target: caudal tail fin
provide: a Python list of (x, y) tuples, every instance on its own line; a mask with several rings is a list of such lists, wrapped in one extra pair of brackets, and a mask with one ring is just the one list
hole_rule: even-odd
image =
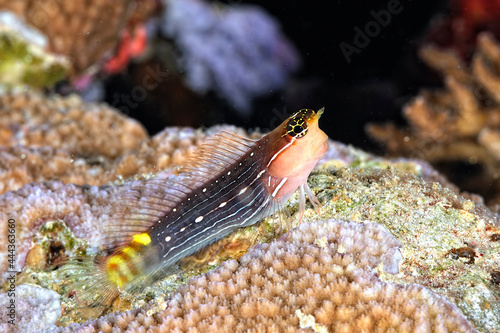
[(70, 284), (69, 293), (74, 296), (77, 302), (84, 306), (88, 306), (92, 307), (99, 306), (109, 306), (120, 293), (118, 286), (108, 279), (108, 273), (106, 267), (106, 263), (109, 257), (105, 256), (99, 256), (95, 258), (89, 258), (87, 257), (71, 259), (65, 265), (61, 267), (62, 272), (67, 278)]
[(124, 290), (133, 292), (144, 287), (152, 282), (159, 268), (158, 261), (158, 255), (156, 247), (151, 244), (151, 239), (147, 233), (143, 233), (134, 235), (129, 245), (116, 249), (111, 255), (103, 256), (99, 256), (95, 259), (79, 259), (73, 260), (63, 267), (72, 282), (71, 288), (77, 299), (82, 301), (87, 305), (108, 305)]

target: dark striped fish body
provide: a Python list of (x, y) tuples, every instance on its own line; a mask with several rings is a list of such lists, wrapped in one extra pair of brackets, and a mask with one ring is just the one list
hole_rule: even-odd
[[(264, 149), (258, 149), (259, 145), (253, 144), (245, 153), (224, 167), (224, 169), (215, 174), (189, 193), (171, 212), (160, 219), (151, 228), (149, 232), (153, 244), (158, 244), (159, 254), (165, 267), (173, 265), (183, 258), (227, 235), (239, 228), (251, 225), (273, 212), (272, 208), (276, 205), (267, 187), (262, 180), (266, 173), (264, 169), (265, 163)], [(231, 135), (225, 134), (220, 137), (227, 139)]]
[(110, 255), (98, 259), (97, 264), (90, 267), (93, 284), (87, 290), (93, 293), (102, 293), (105, 298), (113, 298), (123, 289), (133, 291), (153, 282), (172, 272), (180, 260), (200, 250), (240, 228), (252, 225), (274, 212), (284, 204), (297, 188), (301, 189), (300, 211), (302, 215), (305, 203), (304, 190), (315, 205), (315, 199), (306, 182), (308, 176), (327, 148), (327, 137), (319, 128), (317, 123), (322, 111), (315, 112), (306, 108), (293, 115), (272, 132), (256, 142), (227, 133), (217, 134), (205, 144), (182, 171), (183, 182), (159, 178), (146, 181), (124, 192), (117, 205), (123, 216), (118, 223), (111, 223), (105, 247), (113, 250)]

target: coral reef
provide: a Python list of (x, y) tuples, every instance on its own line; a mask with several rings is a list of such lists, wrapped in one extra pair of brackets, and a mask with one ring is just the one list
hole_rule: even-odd
[[(102, 228), (106, 219), (110, 216), (110, 209), (112, 194), (117, 191), (118, 187), (105, 187), (100, 189), (96, 186), (80, 186), (54, 181), (50, 182), (29, 184), (16, 191), (8, 192), (0, 196), (0, 217), (4, 222), (14, 218), (15, 224), (16, 250), (15, 260), (10, 270), (19, 270), (23, 267), (26, 256), (32, 246), (31, 241), (37, 230), (47, 222), (60, 218), (64, 220), (67, 225), (76, 235), (86, 239), (91, 245), (98, 247), (103, 232)], [(7, 243), (8, 228), (7, 223), (1, 223), (0, 228), (0, 253), (7, 253)], [(5, 279), (8, 263), (6, 254), (0, 260), (0, 272)]]
[(298, 68), (299, 64), (298, 54), (281, 33), (277, 23), (267, 14), (259, 8), (251, 6), (223, 7), (216, 8), (212, 5), (201, 0), (164, 0), (166, 6), (162, 29), (165, 35), (173, 39), (181, 52), (181, 67), (186, 71), (186, 84), (197, 93), (205, 93), (211, 89), (215, 90), (241, 112), (248, 113), (253, 98), (270, 93), (284, 86), (290, 73)]
[(67, 58), (63, 56), (51, 53), (44, 50), (48, 40), (36, 30), (27, 25), (13, 14), (9, 12), (0, 11), (0, 89), (4, 86), (12, 86), (27, 85), (40, 88), (52, 85), (66, 76), (70, 70), (70, 64)]
[[(412, 283), (423, 285), (446, 297), (457, 305), (480, 331), (486, 332), (498, 328), (498, 307), (500, 296), (495, 288), (494, 269), (498, 269), (497, 263), (500, 255), (498, 245), (491, 241), (491, 237), (500, 231), (496, 217), (479, 202), (475, 203), (460, 197), (451, 191), (436, 184), (394, 169), (387, 170), (387, 164), (376, 164), (371, 160), (364, 161), (360, 159), (354, 162), (359, 167), (349, 167), (334, 171), (328, 169), (315, 173), (309, 181), (323, 203), (322, 218), (334, 217), (357, 221), (370, 220), (383, 224), (399, 239), (404, 260), (401, 266), (402, 270), (396, 277), (379, 272), (382, 281), (407, 284)], [(62, 218), (77, 234), (95, 245), (99, 241), (96, 216), (104, 216), (103, 209), (110, 206), (108, 194), (112, 186), (99, 191), (102, 199), (83, 204), (55, 190), (51, 198), (61, 197), (78, 207), (78, 212)], [(154, 298), (154, 302), (137, 311), (148, 311), (164, 307), (165, 290), (175, 291), (175, 287), (187, 278), (175, 277), (137, 296), (138, 301), (124, 299), (126, 304), (120, 304), (115, 310), (130, 308), (130, 303), (134, 303), (134, 307), (143, 305), (145, 300)], [(451, 249), (461, 247), (464, 241), (472, 243), (478, 256), (473, 265), (452, 258), (446, 253)], [(143, 325), (142, 313), (113, 315), (109, 321), (122, 325), (137, 320)], [(13, 194), (29, 191), (31, 184), (18, 191), (4, 194), (5, 203), (22, 203), (24, 199), (13, 200)], [(36, 275), (35, 280), (45, 281), (44, 286), (50, 286), (53, 281), (61, 281), (53, 276)], [(326, 242), (320, 238), (329, 233), (323, 232), (318, 240), (310, 236), (309, 242), (320, 247)], [(304, 217), (307, 222), (318, 218), (312, 209), (308, 209)], [(421, 293), (429, 296), (428, 291), (415, 286), (409, 294), (415, 296)], [(293, 213), (296, 209), (297, 198), (291, 198), (290, 209)], [(64, 211), (64, 203), (56, 201), (50, 205)], [(54, 216), (43, 210), (40, 214), (49, 219)], [(43, 194), (33, 186), (31, 191), (37, 191), (42, 198), (47, 198), (47, 194)], [(37, 211), (34, 205), (27, 205), (28, 211)], [(103, 330), (109, 325), (102, 319)], [(76, 187), (73, 185), (65, 185), (62, 189)], [(148, 323), (154, 323), (154, 319), (144, 319)], [(328, 161), (322, 168), (330, 168)], [(97, 187), (93, 187), (93, 192), (97, 192)], [(373, 253), (368, 250), (360, 253)], [(379, 265), (373, 262), (370, 267)], [(301, 310), (305, 317), (308, 313)]]
[[(98, 74), (123, 72), (131, 58), (143, 53), (149, 36), (143, 24), (153, 8), (163, 5), (160, 15), (151, 25), (155, 31), (160, 26), (170, 57), (163, 65), (178, 61), (175, 66), (161, 66), (151, 57), (138, 66), (131, 93), (114, 95), (131, 111), (153, 94), (162, 98), (167, 90), (180, 105), (194, 96), (181, 83), (182, 78), (198, 95), (214, 91), (247, 116), (254, 99), (283, 87), (293, 71), (300, 67), (300, 58), (273, 18), (257, 7), (244, 5), (230, 6), (204, 0), (128, 0), (118, 3), (109, 0), (67, 1), (0, 1), (0, 213), (0, 331), (68, 332), (161, 331), (346, 332), (500, 332), (500, 221), (479, 196), (465, 193), (430, 166), (459, 161), (476, 167), (482, 174), (468, 177), (470, 183), (491, 185), (486, 198), (500, 204), (500, 49), (491, 34), (479, 34), (477, 50), (469, 68), (458, 55), (431, 47), (421, 49), (422, 58), (445, 77), (445, 89), (423, 92), (405, 110), (410, 129), (402, 130), (390, 125), (369, 127), (370, 133), (389, 148), (392, 155), (415, 158), (380, 158), (334, 141), (308, 182), (322, 204), (320, 215), (308, 205), (301, 224), (298, 218), (299, 194), (293, 195), (283, 213), (264, 219), (260, 224), (239, 230), (179, 263), (179, 271), (135, 293), (124, 292), (110, 305), (85, 303), (81, 296), (83, 287), (72, 263), (94, 259), (112, 230), (117, 237), (127, 225), (126, 219), (143, 218), (149, 211), (143, 202), (155, 202), (155, 185), (139, 186), (152, 179), (181, 178), (180, 167), (188, 166), (189, 157), (209, 136), (224, 130), (255, 139), (262, 135), (224, 124), (206, 129), (169, 127), (152, 137), (136, 122), (104, 104), (87, 103), (75, 95), (64, 97), (38, 93), (19, 86), (48, 87), (67, 76), (76, 88), (85, 88)], [(485, 9), (486, 1), (473, 2), (482, 5), (461, 13), (469, 30), (494, 16)], [(145, 208), (131, 217), (129, 206)], [(472, 0), (453, 0), (467, 8)], [(198, 111), (206, 109), (196, 96)], [(190, 118), (183, 112), (177, 112), (177, 118)], [(175, 110), (167, 99), (164, 109)], [(15, 317), (9, 307), (15, 300)], [(186, 178), (183, 187), (193, 185)], [(110, 228), (110, 221), (122, 222)], [(16, 326), (4, 321), (14, 319)]]
[(103, 104), (90, 104), (84, 103), (75, 95), (68, 97), (61, 97), (57, 96), (47, 97), (32, 91), (26, 92), (11, 92), (0, 95), (0, 124), (1, 128), (0, 143), (3, 147), (26, 146), (35, 148), (48, 146), (63, 149), (71, 154), (80, 155), (101, 155), (106, 157), (113, 158), (121, 155), (126, 151), (136, 148), (148, 135), (139, 123), (118, 113), (113, 109)]
[[(3, 332), (40, 332), (45, 331), (53, 327), (57, 319), (60, 315), (61, 311), (59, 296), (56, 292), (42, 288), (29, 285), (20, 285), (15, 287), (15, 301), (14, 316), (10, 317), (9, 308), (11, 298), (5, 293), (0, 294), (0, 313), (2, 320), (0, 324), (0, 330)], [(15, 326), (12, 325), (7, 322), (9, 320), (15, 321)], [(15, 330), (12, 329), (14, 326)]]
[(85, 104), (76, 96), (63, 98), (55, 96), (48, 98), (34, 92), (8, 92), (0, 95), (0, 154), (2, 158), (0, 164), (0, 193), (16, 189), (29, 182), (56, 179), (80, 184), (96, 182), (93, 178), (108, 171), (101, 167), (102, 164), (110, 164), (113, 159), (123, 156), (126, 152), (138, 147), (141, 142), (147, 138), (147, 134), (140, 124), (131, 119), (125, 118), (114, 110), (102, 104)]
[(75, 74), (81, 73), (99, 60), (108, 52), (114, 49), (118, 42), (121, 31), (132, 12), (134, 0), (124, 0), (120, 6), (106, 0), (95, 0), (84, 2), (72, 2), (51, 0), (42, 2), (36, 1), (20, 1), (0, 0), (0, 6), (3, 10), (12, 12), (22, 18), (45, 35), (48, 41), (48, 51), (66, 56), (70, 59)]
[[(159, 282), (138, 294), (121, 296), (109, 310), (118, 313), (98, 319), (104, 309), (78, 308), (78, 302), (65, 296), (61, 300), (63, 315), (57, 322), (64, 325), (87, 318), (95, 320), (81, 325), (101, 325), (104, 331), (115, 325), (130, 325), (129, 329), (143, 329), (165, 319), (168, 325), (182, 324), (200, 317), (193, 312), (180, 316), (193, 295), (189, 289), (220, 274), (227, 275), (229, 266), (234, 267), (232, 273), (244, 273), (273, 249), (294, 244), (293, 235), (304, 235), (297, 249), (301, 267), (289, 274), (312, 271), (324, 263), (320, 259), (310, 263), (304, 251), (318, 251), (345, 236), (342, 230), (355, 230), (374, 241), (364, 249), (347, 242), (328, 253), (334, 259), (339, 251), (347, 258), (347, 250), (365, 255), (357, 264), (347, 264), (341, 273), (351, 277), (344, 290), (356, 287), (359, 296), (390, 290), (428, 308), (433, 313), (424, 320), (431, 324), (440, 318), (433, 304), (440, 304), (452, 314), (450, 320), (470, 330), (454, 307), (431, 291), (443, 296), (461, 310), (471, 325), (480, 332), (500, 330), (500, 294), (498, 288), (499, 243), (495, 240), (500, 231), (498, 217), (486, 208), (479, 197), (459, 195), (458, 190), (424, 162), (404, 159), (385, 160), (332, 141), (330, 147), (318, 169), (309, 179), (310, 186), (322, 203), (321, 218), (357, 222), (372, 221), (384, 226), (398, 241), (393, 240), (380, 226), (368, 223), (357, 225), (329, 221), (322, 227), (301, 226), (272, 245), (259, 245), (244, 259), (229, 261), (216, 271), (201, 276), (173, 295), (181, 285), (196, 274), (203, 273), (227, 259), (236, 259), (257, 242), (270, 242), (276, 235), (279, 222), (269, 217), (259, 226), (241, 230), (197, 258), (201, 264), (208, 262), (211, 266), (184, 271)], [(62, 164), (70, 169), (61, 174), (59, 165), (52, 174), (48, 169), (38, 176), (36, 168), (30, 171), (36, 182), (7, 185), (9, 177), (0, 180), (9, 191), (0, 195), (0, 221), (14, 219), (16, 223), (16, 255), (12, 270), (22, 270), (16, 277), (19, 285), (29, 283), (52, 289), (63, 295), (70, 291), (65, 270), (53, 269), (59, 258), (76, 255), (90, 256), (96, 253), (102, 238), (104, 221), (118, 218), (127, 211), (117, 211), (117, 199), (137, 182), (156, 176), (175, 176), (173, 166), (184, 164), (189, 153), (214, 132), (225, 129), (244, 135), (244, 131), (226, 125), (204, 130), (170, 128), (150, 139), (137, 124), (117, 115), (100, 116), (95, 119), (115, 119), (117, 126), (106, 127), (106, 140), (99, 139), (97, 145), (88, 145), (78, 166)], [(58, 156), (62, 160), (83, 153), (79, 141), (68, 144), (57, 112), (73, 98), (47, 98), (23, 93), (2, 96), (8, 105), (28, 105), (31, 97), (51, 121), (42, 131), (53, 133), (55, 139), (43, 141), (44, 147), (32, 148), (31, 134), (40, 130), (33, 107), (12, 107), (1, 130), (5, 150), (14, 157), (19, 153), (32, 151), (19, 161), (13, 158), (4, 165), (13, 172), (28, 166), (27, 156), (35, 157), (43, 151), (48, 152), (45, 161), (51, 156)], [(310, 328), (320, 330), (332, 324), (324, 321), (321, 314), (336, 310), (305, 303), (303, 307), (291, 309), (284, 318), (293, 321), (295, 330)], [(0, 253), (4, 253), (0, 267), (3, 279), (7, 277), (7, 225), (3, 222), (0, 226)], [(72, 131), (98, 134), (87, 127), (95, 126), (95, 121), (85, 121), (85, 117), (76, 117), (71, 125)], [(396, 267), (396, 245), (399, 241), (402, 258), (399, 274), (391, 275), (379, 269), (379, 263), (386, 263), (386, 267)], [(75, 109), (114, 113), (113, 109), (77, 101)], [(298, 195), (294, 195), (286, 206), (292, 215), (292, 225), (297, 226)], [(119, 142), (110, 135), (115, 130), (119, 138), (126, 133), (141, 133), (144, 137), (128, 146), (131, 135)], [(324, 280), (303, 280), (307, 287), (324, 286), (340, 281), (328, 280), (330, 275), (326, 273)], [(223, 313), (228, 309), (225, 304), (214, 310), (206, 304), (199, 307), (203, 314)], [(309, 207), (304, 214), (304, 222), (318, 221), (318, 215)], [(270, 292), (253, 286), (252, 275), (243, 294), (253, 298), (251, 290)], [(87, 156), (104, 156), (108, 161), (93, 169), (94, 162)], [(56, 178), (64, 174), (68, 179), (81, 179), (81, 184), (66, 183)], [(264, 281), (284, 278), (277, 272), (263, 276)], [(226, 285), (214, 283), (209, 292), (225, 291)], [(313, 227), (330, 231), (319, 231), (320, 237), (306, 236)], [(180, 317), (159, 315), (174, 308)], [(419, 325), (410, 319), (404, 319), (403, 325)], [(119, 175), (128, 173), (132, 178), (125, 182)], [(90, 180), (96, 175), (93, 185), (84, 185), (85, 179)], [(273, 298), (262, 305), (274, 308)], [(42, 159), (34, 163), (43, 171)], [(288, 299), (298, 299), (298, 295), (287, 294)], [(236, 320), (227, 324), (244, 325)], [(349, 316), (350, 307), (341, 314)], [(253, 307), (246, 307), (250, 316)], [(371, 324), (368, 319), (359, 324)], [(376, 309), (390, 309), (384, 305)], [(222, 321), (215, 319), (214, 326)], [(283, 286), (290, 286), (284, 279)]]
[[(180, 166), (189, 156), (191, 152), (210, 135), (223, 130), (230, 131), (242, 136), (248, 136), (246, 132), (233, 126), (216, 126), (205, 131), (188, 128), (167, 128), (150, 139), (140, 124), (130, 118), (126, 118), (104, 104), (83, 103), (78, 96), (46, 98), (37, 92), (5, 92), (0, 97), (0, 193), (17, 189), (28, 183), (55, 180), (65, 183), (99, 185), (140, 174), (153, 173), (168, 167)], [(260, 133), (253, 133), (248, 137), (255, 138), (260, 137)]]
[(478, 45), (470, 66), (466, 65), (452, 52), (439, 50), (431, 46), (421, 48), (420, 56), (427, 64), (441, 73), (445, 78), (445, 89), (423, 92), (405, 107), (404, 113), (409, 125), (409, 129), (398, 129), (393, 124), (379, 125), (371, 125), (367, 127), (368, 133), (383, 145), (392, 156), (410, 156), (428, 161), (432, 164), (444, 168), (449, 164), (451, 169), (454, 163), (461, 163), (475, 166), (476, 174), (468, 174), (461, 187), (481, 194), (495, 203), (500, 201), (500, 184), (499, 180), (500, 162), (500, 107), (500, 47), (489, 33), (481, 33), (478, 37)]
[[(384, 158), (366, 152), (349, 145), (344, 144), (336, 141), (330, 141), (328, 149), (323, 159), (319, 164), (325, 168), (329, 167), (336, 169), (344, 167), (351, 167), (378, 168), (393, 168), (410, 173), (429, 181), (436, 182), (458, 194), (460, 192), (458, 187), (437, 171), (428, 163), (422, 160), (417, 159), (397, 158)], [(464, 194), (473, 197), (475, 195)]]
[(79, 325), (72, 325), (59, 331), (66, 332), (110, 332), (114, 330), (131, 331), (139, 327), (145, 330), (164, 332), (172, 331), (235, 332), (251, 330), (257, 332), (294, 332), (309, 328), (317, 332), (386, 332), (396, 328), (401, 332), (475, 332), (457, 308), (442, 297), (419, 285), (401, 285), (383, 282), (377, 278), (374, 269), (381, 263), (386, 271), (396, 274), (401, 256), (398, 249), (398, 242), (381, 226), (371, 223), (362, 224), (333, 221), (327, 221), (301, 225), (270, 244), (255, 246), (238, 262), (234, 260), (228, 261), (216, 270), (193, 279), (163, 304), (164, 310), (158, 310), (149, 306), (126, 314), (114, 314)]
[[(402, 243), (401, 250), (404, 260), (401, 266), (401, 273), (395, 276), (381, 275), (382, 280), (403, 283), (415, 283), (426, 286), (455, 303), (480, 332), (497, 331), (500, 327), (499, 289), (490, 281), (490, 274), (498, 268), (500, 260), (500, 248), (496, 242), (491, 241), (491, 236), (499, 232), (500, 224), (497, 215), (493, 213), (477, 198), (473, 201), (465, 198), (434, 182), (428, 182), (407, 172), (402, 172), (392, 168), (373, 168), (373, 165), (361, 163), (356, 167), (348, 167), (329, 172), (319, 172), (310, 178), (313, 190), (319, 190), (318, 198), (323, 204), (322, 217), (358, 221), (373, 221), (383, 225)], [(453, 259), (449, 253), (457, 252), (466, 245), (474, 248), (476, 255), (473, 265), (470, 257)], [(306, 222), (309, 215), (305, 212)]]

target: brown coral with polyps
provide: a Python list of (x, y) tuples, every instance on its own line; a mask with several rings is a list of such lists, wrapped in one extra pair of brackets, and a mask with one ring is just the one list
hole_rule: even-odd
[(139, 147), (140, 143), (147, 139), (147, 134), (144, 128), (135, 120), (125, 117), (105, 104), (85, 103), (77, 96), (63, 97), (55, 96), (47, 97), (35, 92), (27, 91), (25, 92), (8, 92), (0, 94), (0, 193), (17, 189), (27, 183), (55, 179), (80, 184), (94, 184), (98, 181), (107, 182), (114, 179), (115, 173), (109, 171), (115, 159)]
[(137, 121), (126, 117), (115, 109), (101, 103), (85, 103), (76, 95), (65, 97), (56, 96), (48, 97), (34, 91), (18, 92), (0, 93), (0, 193), (16, 190), (28, 183), (55, 180), (65, 183), (99, 185), (122, 178), (126, 178), (181, 165), (189, 158), (191, 154), (207, 137), (223, 130), (255, 139), (262, 135), (256, 132), (250, 135), (244, 130), (234, 126), (222, 125), (202, 130), (187, 128), (170, 127), (150, 138), (144, 129)]
[(78, 96), (62, 97), (57, 96), (47, 97), (35, 92), (25, 91), (27, 92), (9, 92), (0, 94), (0, 146), (10, 147), (20, 145), (32, 148), (47, 147), (60, 148), (77, 155), (100, 155), (111, 158), (119, 156), (125, 152), (137, 147), (141, 141), (147, 138), (147, 134), (145, 130), (138, 122), (126, 117), (104, 104), (83, 102)]
[(127, 0), (118, 2), (105, 0), (79, 1), (68, 1), (48, 0), (44, 1), (28, 0), (0, 0), (0, 8), (11, 11), (45, 34), (49, 42), (49, 51), (68, 56), (72, 61), (75, 72), (79, 73), (98, 61), (107, 52), (112, 51), (118, 42), (120, 33), (133, 9), (133, 0)]
[(399, 244), (382, 226), (372, 223), (361, 224), (341, 222), (332, 220), (301, 225), (270, 244), (262, 244), (251, 249), (240, 261), (230, 260), (214, 271), (193, 279), (162, 306), (164, 310), (158, 311), (151, 303), (141, 309), (122, 314), (114, 314), (82, 324), (74, 324), (59, 331), (66, 332), (110, 332), (114, 330), (133, 331), (138, 328), (155, 332), (197, 331), (202, 332), (307, 332), (383, 332), (391, 331), (406, 332), (475, 332), (457, 308), (442, 297), (419, 285), (401, 285), (383, 282), (377, 276), (373, 269), (382, 264), (387, 272), (396, 273), (401, 256), (398, 248)]

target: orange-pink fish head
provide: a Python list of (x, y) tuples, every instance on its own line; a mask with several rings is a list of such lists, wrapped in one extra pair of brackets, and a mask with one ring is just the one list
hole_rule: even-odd
[(298, 186), (302, 185), (306, 182), (307, 178), (317, 163), (324, 155), (328, 147), (328, 137), (319, 127), (318, 122), (325, 108), (323, 108), (316, 112), (310, 109), (303, 109), (295, 113), (269, 134), (271, 138), (275, 143), (272, 148), (271, 159), (268, 168), (269, 175), (281, 178), (287, 178), (286, 188), (283, 188), (281, 192), (285, 195), (296, 190)]

